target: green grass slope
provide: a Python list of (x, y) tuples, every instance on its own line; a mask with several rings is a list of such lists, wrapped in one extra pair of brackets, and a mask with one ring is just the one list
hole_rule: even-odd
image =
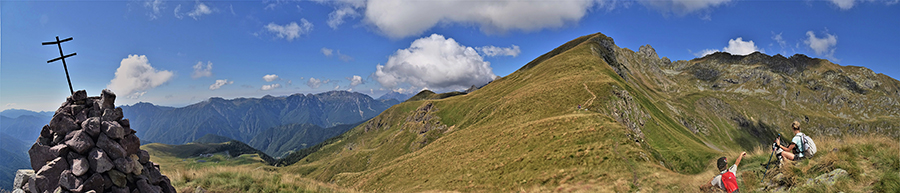
[[(697, 186), (712, 176), (712, 161), (717, 157), (756, 149), (771, 143), (776, 133), (787, 134), (790, 121), (803, 119), (807, 134), (815, 136), (856, 136), (860, 133), (874, 133), (897, 137), (898, 111), (897, 80), (877, 76), (858, 76), (843, 67), (819, 60), (783, 59), (787, 61), (811, 62), (815, 65), (794, 65), (803, 63), (787, 63), (790, 68), (773, 65), (763, 56), (714, 58), (672, 62), (665, 58), (658, 58), (648, 45), (637, 52), (617, 47), (611, 38), (598, 33), (578, 38), (538, 58), (519, 70), (472, 93), (457, 96), (432, 98), (433, 93), (420, 93), (422, 100), (410, 100), (392, 107), (373, 119), (318, 147), (315, 151), (283, 171), (364, 191), (407, 192), (438, 190), (477, 191), (541, 191), (551, 188), (620, 191), (695, 191)], [(886, 110), (865, 109), (870, 104), (885, 104)], [(822, 102), (829, 103), (823, 107), (813, 105)], [(753, 159), (766, 156), (756, 152)]]

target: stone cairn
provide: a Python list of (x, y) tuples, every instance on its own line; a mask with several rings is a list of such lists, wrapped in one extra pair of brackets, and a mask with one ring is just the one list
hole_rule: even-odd
[(35, 172), (33, 177), (23, 174), (23, 179), (16, 178), (16, 191), (37, 193), (54, 192), (99, 192), (128, 193), (176, 193), (169, 178), (161, 174), (158, 165), (149, 161), (149, 152), (140, 149), (140, 140), (130, 128), (129, 119), (123, 119), (122, 109), (114, 106), (116, 94), (104, 88), (100, 97), (87, 97), (85, 90), (79, 90), (67, 99), (55, 113), (48, 125), (43, 126), (39, 137), (29, 151), (31, 165)]

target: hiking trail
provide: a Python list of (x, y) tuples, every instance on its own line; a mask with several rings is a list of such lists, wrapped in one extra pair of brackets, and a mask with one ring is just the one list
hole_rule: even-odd
[(586, 108), (591, 105), (594, 100), (596, 97), (596, 96), (593, 92), (589, 90), (586, 84), (587, 83), (583, 83), (583, 85), (586, 91), (590, 93), (592, 96), (592, 98), (588, 99), (583, 106), (585, 108)]

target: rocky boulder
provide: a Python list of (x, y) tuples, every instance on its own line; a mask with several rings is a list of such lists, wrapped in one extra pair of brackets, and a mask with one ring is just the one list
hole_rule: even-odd
[(33, 170), (19, 170), (14, 186), (16, 192), (151, 192), (174, 193), (175, 189), (168, 178), (160, 173), (158, 165), (149, 161), (149, 154), (140, 148), (140, 139), (134, 135), (135, 131), (131, 129), (129, 121), (123, 118), (122, 108), (115, 108), (115, 93), (104, 89), (100, 97), (88, 97), (84, 90), (79, 90), (69, 97), (58, 109), (49, 123), (43, 127), (35, 143), (28, 152)]

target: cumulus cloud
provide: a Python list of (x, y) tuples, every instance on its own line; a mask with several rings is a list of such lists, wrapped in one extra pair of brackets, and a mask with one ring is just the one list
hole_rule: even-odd
[(418, 35), (440, 23), (478, 24), (484, 32), (501, 33), (511, 30), (532, 31), (547, 28), (558, 28), (570, 23), (576, 23), (590, 10), (597, 5), (602, 5), (604, 1), (584, 0), (562, 1), (530, 1), (508, 0), (479, 1), (461, 0), (423, 1), (392, 0), (370, 0), (365, 6), (364, 20), (374, 25), (379, 31), (392, 38), (399, 38)]
[(204, 77), (211, 77), (212, 75), (212, 67), (213, 65), (209, 60), (204, 68), (204, 66), (202, 62), (198, 62), (197, 64), (193, 66), (193, 72), (191, 76), (195, 79), (197, 78)]
[(266, 82), (271, 82), (278, 79), (279, 77), (277, 75), (273, 74), (268, 74), (270, 75), (264, 75), (263, 78)]
[(483, 54), (483, 55), (492, 57), (495, 56), (510, 56), (515, 57), (521, 52), (519, 46), (515, 45), (513, 45), (509, 47), (505, 47), (485, 46), (476, 48), (477, 50)]
[(161, 10), (165, 8), (166, 7), (163, 7), (165, 3), (161, 0), (148, 0), (144, 1), (144, 7), (150, 9), (150, 13), (148, 13), (148, 17), (149, 16), (151, 20), (153, 20), (157, 19), (160, 15)]
[(120, 67), (116, 70), (114, 79), (111, 80), (107, 87), (113, 91), (122, 95), (136, 98), (144, 94), (148, 90), (161, 85), (172, 79), (174, 75), (171, 71), (161, 71), (152, 67), (145, 55), (130, 55), (120, 62)]
[(752, 53), (760, 50), (751, 39), (751, 41), (744, 41), (743, 42), (742, 37), (737, 37), (739, 38), (729, 40), (728, 46), (724, 48), (723, 49), (724, 52), (728, 52), (737, 55), (748, 55)]
[(209, 90), (214, 90), (218, 89), (224, 85), (233, 84), (233, 81), (230, 81), (226, 79), (222, 79), (224, 80), (215, 80), (217, 81), (213, 84), (209, 86)]
[(413, 42), (409, 48), (399, 50), (390, 56), (386, 64), (376, 66), (375, 79), (385, 87), (394, 88), (404, 82), (417, 87), (427, 87), (437, 89), (464, 89), (474, 85), (482, 85), (493, 80), (495, 76), (489, 62), (484, 61), (482, 57), (472, 48), (461, 45), (451, 38), (446, 38), (442, 35), (432, 34), (431, 36), (418, 39)]
[(213, 11), (210, 7), (205, 4), (198, 1), (197, 1), (195, 5), (195, 7), (192, 11), (188, 13), (188, 15), (196, 20), (198, 20), (200, 16), (205, 15), (211, 14)]
[(837, 36), (824, 32), (825, 36), (819, 39), (813, 31), (806, 31), (807, 39), (803, 41), (807, 45), (813, 50), (814, 50), (817, 55), (823, 56), (832, 60), (838, 60), (833, 56), (836, 49), (835, 47), (837, 43)]
[(306, 85), (313, 89), (319, 88), (321, 85), (330, 83), (332, 80), (311, 78), (307, 81)]
[(280, 88), (281, 86), (281, 85), (276, 83), (276, 84), (267, 85), (263, 85), (261, 88), (261, 90), (265, 91), (270, 90), (277, 88)]
[(364, 84), (365, 83), (361, 76), (355, 75), (351, 76), (353, 77), (346, 77), (346, 79), (350, 81), (350, 86), (351, 88), (356, 86), (360, 84)]
[[(739, 38), (729, 40), (728, 45), (722, 49), (723, 52), (727, 52), (736, 55), (748, 55), (752, 53), (757, 51), (764, 52), (764, 51), (758, 48), (753, 41), (743, 41), (742, 37), (737, 37)], [(713, 49), (705, 49), (700, 52), (694, 54), (699, 57), (708, 55), (720, 51)]]
[(732, 0), (654, 0), (652, 1), (637, 1), (648, 7), (660, 11), (663, 15), (673, 14), (679, 16), (683, 16), (692, 13), (705, 10), (722, 5), (731, 1)]
[(268, 31), (275, 34), (278, 38), (282, 38), (291, 41), (296, 38), (302, 35), (307, 34), (312, 30), (313, 24), (309, 22), (304, 18), (302, 18), (299, 24), (295, 22), (292, 22), (288, 24), (282, 25), (278, 25), (274, 23), (270, 23), (263, 27)]

